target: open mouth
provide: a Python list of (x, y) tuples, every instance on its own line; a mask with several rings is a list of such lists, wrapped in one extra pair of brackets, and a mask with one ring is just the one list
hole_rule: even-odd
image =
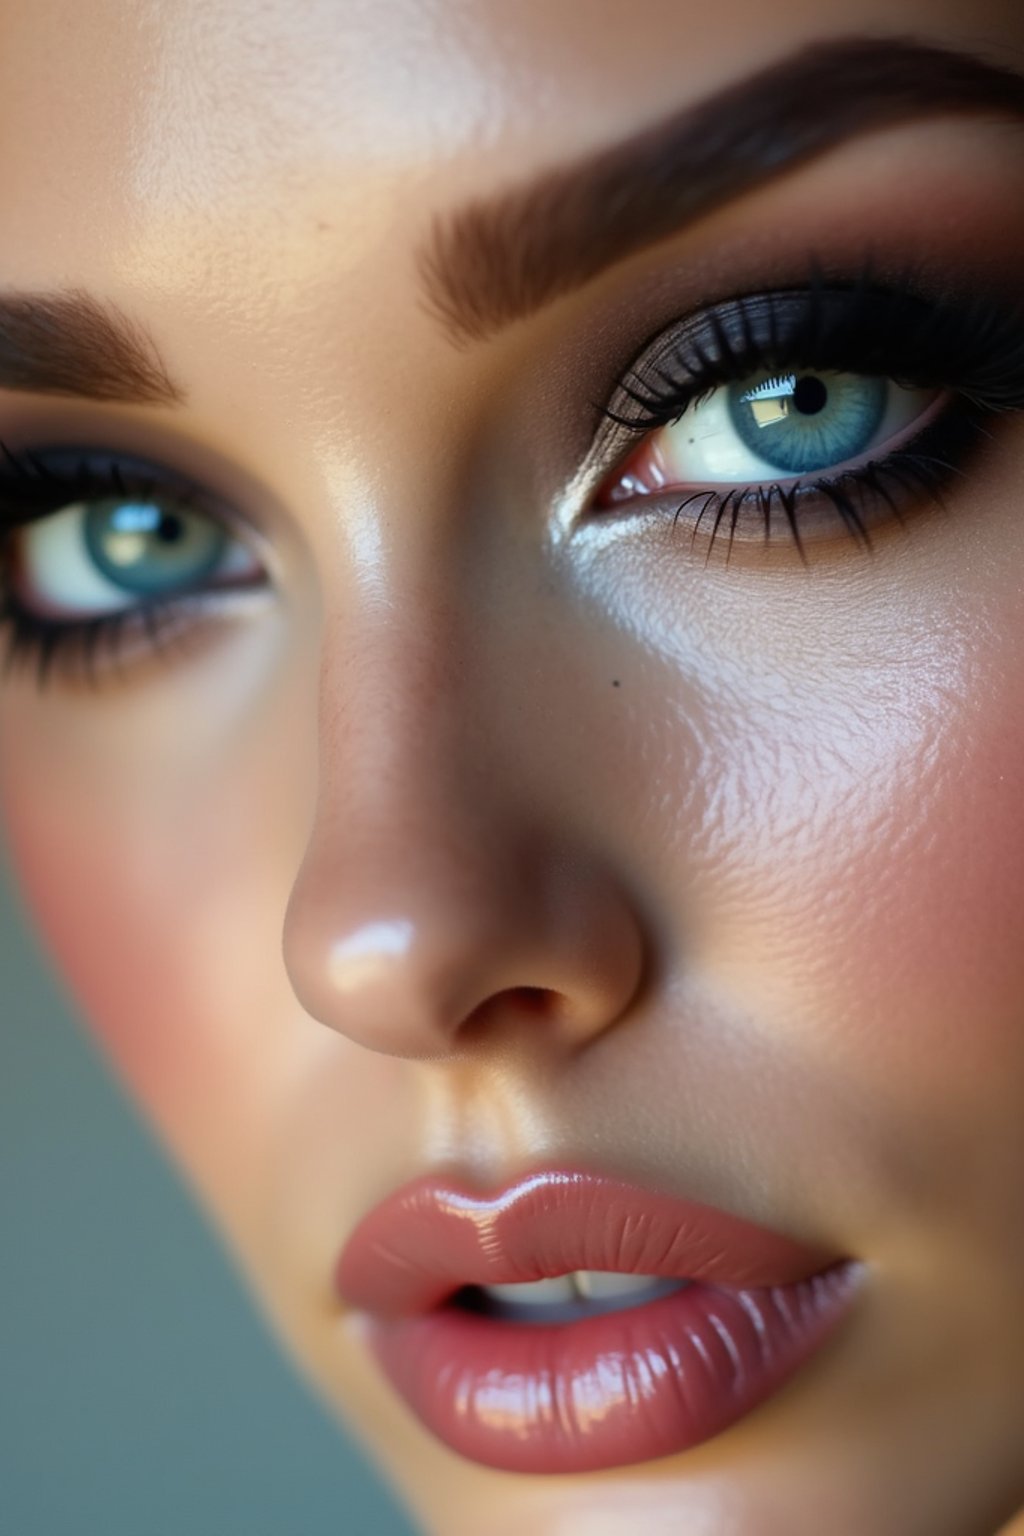
[(335, 1278), (339, 1295), (366, 1318), (369, 1346), (390, 1382), (421, 1422), (451, 1449), (481, 1464), (530, 1473), (600, 1470), (678, 1453), (723, 1431), (766, 1400), (818, 1350), (851, 1309), (864, 1268), (718, 1211), (597, 1176), (559, 1170), (534, 1175), (490, 1199), (429, 1180), (416, 1181), (366, 1217), (343, 1252)]
[(467, 1311), (505, 1321), (537, 1325), (563, 1324), (640, 1306), (681, 1290), (692, 1282), (685, 1280), (675, 1280), (652, 1276), (579, 1269), (567, 1275), (528, 1282), (465, 1287), (454, 1296), (452, 1304)]

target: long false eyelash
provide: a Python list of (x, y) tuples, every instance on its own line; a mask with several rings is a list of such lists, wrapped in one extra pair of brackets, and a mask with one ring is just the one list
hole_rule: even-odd
[(938, 505), (945, 507), (944, 491), (950, 474), (962, 473), (955, 465), (917, 453), (904, 463), (895, 455), (830, 480), (823, 479), (803, 484), (754, 484), (721, 491), (704, 490), (693, 493), (677, 506), (673, 519), (675, 526), (688, 506), (700, 501), (702, 505), (690, 528), (691, 549), (707, 520), (710, 524), (706, 565), (724, 524), (727, 528), (727, 563), (741, 515), (748, 506), (754, 508), (762, 523), (767, 544), (773, 520), (782, 517), (797, 553), (806, 566), (808, 558), (800, 526), (800, 499), (802, 494), (830, 502), (847, 534), (866, 552), (873, 550), (865, 502), (870, 495), (885, 503), (895, 522), (904, 523), (904, 512), (886, 479), (904, 496), (930, 496)]
[(718, 387), (766, 369), (823, 368), (888, 377), (907, 388), (954, 387), (960, 396), (993, 412), (1024, 408), (1024, 315), (982, 291), (961, 299), (927, 299), (899, 286), (877, 287), (868, 267), (855, 282), (845, 285), (830, 283), (818, 269), (803, 288), (737, 297), (690, 317), (662, 333), (629, 368), (601, 413), (625, 429), (640, 433), (674, 422)]
[(855, 282), (837, 286), (815, 268), (806, 287), (735, 298), (696, 314), (660, 333), (629, 369), (601, 414), (631, 434), (644, 434), (677, 421), (722, 386), (765, 370), (822, 369), (887, 377), (906, 388), (950, 388), (957, 400), (902, 448), (860, 467), (787, 482), (697, 490), (676, 506), (673, 527), (696, 502), (701, 504), (691, 527), (691, 547), (702, 530), (709, 530), (708, 558), (724, 527), (730, 553), (741, 515), (752, 509), (763, 525), (766, 543), (774, 520), (782, 520), (802, 561), (807, 560), (800, 529), (800, 505), (806, 500), (830, 502), (847, 533), (867, 552), (872, 548), (867, 513), (873, 497), (902, 523), (901, 503), (925, 496), (944, 507), (944, 489), (990, 433), (985, 424), (991, 416), (1024, 408), (1024, 314), (977, 291), (963, 300), (927, 299), (914, 292), (910, 273), (901, 285), (878, 287), (868, 262)]
[(809, 564), (801, 529), (801, 513), (804, 502), (819, 508), (822, 502), (830, 503), (844, 530), (866, 554), (874, 550), (869, 528), (872, 514), (882, 502), (894, 522), (904, 525), (906, 508), (925, 498), (947, 513), (946, 490), (953, 479), (965, 476), (970, 459), (989, 435), (984, 426), (984, 413), (967, 401), (959, 409), (951, 407), (902, 448), (858, 467), (811, 479), (702, 490), (692, 493), (677, 505), (673, 518), (674, 528), (690, 505), (702, 503), (690, 531), (691, 550), (707, 524), (710, 528), (705, 565), (725, 527), (728, 563), (741, 515), (751, 509), (762, 522), (765, 544), (770, 540), (772, 524), (781, 518), (803, 564)]

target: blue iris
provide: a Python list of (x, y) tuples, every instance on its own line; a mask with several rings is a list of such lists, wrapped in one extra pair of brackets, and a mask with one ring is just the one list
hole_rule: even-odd
[(871, 446), (885, 415), (889, 385), (886, 379), (842, 373), (792, 374), (766, 377), (753, 384), (749, 378), (728, 387), (729, 418), (746, 447), (772, 467), (796, 475), (833, 468), (864, 453)]
[(88, 503), (82, 531), (90, 558), (107, 579), (133, 593), (156, 595), (198, 585), (220, 564), (229, 536), (214, 520), (180, 508), (163, 506), (157, 501), (130, 501), (106, 498)]

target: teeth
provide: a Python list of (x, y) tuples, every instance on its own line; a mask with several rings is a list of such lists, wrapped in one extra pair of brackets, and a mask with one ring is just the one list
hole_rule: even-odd
[(558, 1277), (532, 1282), (484, 1286), (483, 1290), (497, 1301), (514, 1306), (537, 1306), (570, 1303), (578, 1299), (573, 1283), (573, 1275)]
[(492, 1305), (496, 1314), (510, 1320), (559, 1323), (639, 1305), (686, 1287), (691, 1282), (655, 1276), (593, 1271), (577, 1271), (565, 1275), (533, 1282), (481, 1286), (477, 1289)]
[(602, 1300), (632, 1297), (662, 1283), (662, 1277), (598, 1271), (578, 1271), (571, 1277), (580, 1296), (592, 1300)]

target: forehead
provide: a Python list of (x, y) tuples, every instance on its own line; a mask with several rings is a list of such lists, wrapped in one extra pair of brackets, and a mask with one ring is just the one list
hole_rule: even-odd
[(1006, 5), (923, 0), (834, 0), (824, 14), (819, 0), (724, 0), (712, 7), (698, 0), (478, 0), (215, 0), (15, 0), (5, 5), (0, 70), (0, 183), (8, 216), (0, 249), (13, 279), (18, 245), (31, 244), (35, 276), (49, 251), (55, 276), (70, 276), (79, 262), (116, 269), (131, 258), (154, 280), (202, 266), (213, 243), (247, 242), (259, 230), (276, 263), (289, 264), (315, 231), (338, 271), (430, 206), (606, 142), (813, 38), (859, 31), (899, 32), (917, 26), (933, 37), (986, 23), (1006, 29)]

